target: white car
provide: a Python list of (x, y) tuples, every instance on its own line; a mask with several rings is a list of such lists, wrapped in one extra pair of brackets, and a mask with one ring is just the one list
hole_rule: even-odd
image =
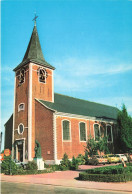
[(116, 154), (120, 159), (120, 163), (122, 160), (123, 159), (126, 163), (128, 161), (126, 156), (123, 154)]

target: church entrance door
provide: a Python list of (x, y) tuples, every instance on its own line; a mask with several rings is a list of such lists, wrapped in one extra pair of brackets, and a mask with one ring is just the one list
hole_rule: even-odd
[(22, 162), (23, 162), (23, 144), (19, 145), (18, 146), (18, 160)]

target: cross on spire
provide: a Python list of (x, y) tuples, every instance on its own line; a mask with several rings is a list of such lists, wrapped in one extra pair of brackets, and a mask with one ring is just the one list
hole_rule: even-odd
[(33, 20), (31, 21), (34, 21), (34, 25), (36, 26), (36, 20), (38, 17), (35, 12), (35, 16)]

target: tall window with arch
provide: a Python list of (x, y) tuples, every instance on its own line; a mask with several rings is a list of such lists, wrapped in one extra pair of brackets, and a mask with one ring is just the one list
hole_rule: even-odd
[(94, 124), (94, 129), (95, 141), (99, 141), (100, 137), (100, 133), (99, 126), (98, 124)]
[(106, 132), (108, 140), (108, 142), (112, 142), (113, 140), (112, 130), (112, 126), (111, 125), (107, 125), (106, 128)]
[(79, 123), (80, 137), (80, 141), (86, 141), (86, 124), (84, 122), (80, 122), (82, 123)]
[(48, 76), (48, 74), (46, 70), (47, 69), (41, 68), (39, 70), (39, 81), (43, 83), (46, 83), (46, 80)]
[(62, 124), (63, 130), (63, 140), (65, 141), (66, 140), (70, 140), (70, 122), (67, 120), (63, 120)]

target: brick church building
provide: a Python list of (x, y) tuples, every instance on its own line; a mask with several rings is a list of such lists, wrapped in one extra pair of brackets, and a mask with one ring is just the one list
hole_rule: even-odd
[(116, 129), (116, 121), (118, 110), (114, 107), (101, 104), (79, 99), (56, 93), (54, 93), (54, 72), (55, 68), (48, 63), (44, 59), (40, 44), (36, 25), (34, 25), (33, 31), (24, 57), (21, 63), (14, 69), (15, 75), (14, 107), (14, 110), (12, 115), (5, 125), (5, 148), (11, 149), (13, 158), (15, 158), (21, 161), (29, 161), (33, 160), (35, 153), (34, 149), (35, 147), (35, 140), (38, 140), (41, 146), (42, 156), (46, 163), (52, 164), (59, 163), (65, 152), (71, 160), (74, 154), (75, 158), (80, 154), (84, 154), (84, 149), (88, 136), (91, 135), (98, 141), (100, 137), (104, 135), (108, 136), (108, 145), (112, 152), (114, 152), (114, 145)]

